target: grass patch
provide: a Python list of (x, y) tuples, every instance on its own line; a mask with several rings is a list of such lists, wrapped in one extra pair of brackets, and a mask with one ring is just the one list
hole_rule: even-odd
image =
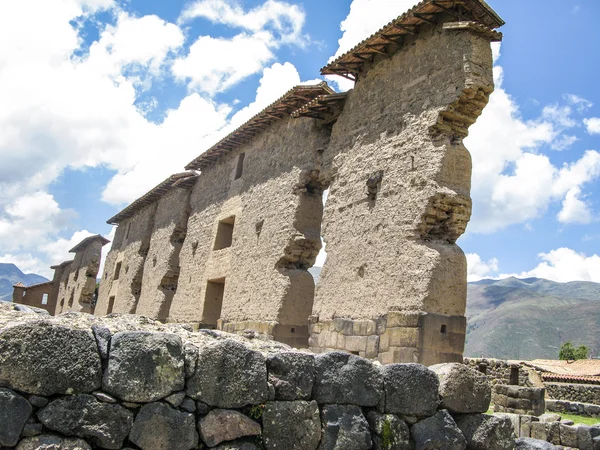
[(560, 415), (562, 420), (572, 420), (575, 424), (594, 425), (600, 425), (600, 419), (596, 418), (586, 417), (577, 415), (562, 413), (556, 413)]

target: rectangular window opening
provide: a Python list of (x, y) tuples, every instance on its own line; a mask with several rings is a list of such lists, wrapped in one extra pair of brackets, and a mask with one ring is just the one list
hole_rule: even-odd
[(234, 180), (236, 180), (242, 177), (243, 171), (243, 166), (245, 157), (245, 153), (242, 153), (238, 155), (236, 166), (235, 176)]
[(447, 327), (444, 323), (444, 325), (441, 325), (441, 330), (440, 330), (442, 334), (445, 334), (447, 331)]
[(219, 278), (219, 279), (208, 280), (206, 289), (204, 307), (202, 322), (206, 325), (211, 326), (216, 328), (219, 318), (220, 320), (224, 294), (225, 278)]
[(107, 314), (111, 314), (113, 310), (115, 300), (115, 296), (111, 296), (109, 299), (108, 307), (107, 310)]
[(113, 280), (118, 280), (120, 275), (121, 268), (122, 262), (118, 262), (116, 265), (114, 276)]
[(47, 305), (48, 301), (48, 295), (47, 293), (43, 293), (42, 298), (41, 304), (43, 305)]
[(218, 250), (226, 248), (231, 247), (232, 244), (233, 232), (235, 221), (235, 215), (230, 217), (219, 221), (213, 250)]

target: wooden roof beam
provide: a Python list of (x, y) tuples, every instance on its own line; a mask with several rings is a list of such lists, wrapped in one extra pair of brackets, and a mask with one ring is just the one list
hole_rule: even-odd
[[(377, 53), (387, 55), (387, 53), (385, 50), (385, 45), (387, 44), (367, 44), (366, 47), (372, 50)], [(383, 47), (382, 49), (378, 49), (377, 47)]]
[(410, 29), (408, 25), (404, 25), (397, 23), (395, 24), (393, 24), (393, 29), (394, 28), (405, 31), (410, 34), (415, 35), (418, 33), (416, 31), (417, 27), (418, 26), (414, 25), (413, 24), (414, 29)]
[(419, 19), (429, 23), (433, 25), (437, 25), (437, 22), (428, 17), (425, 16), (429, 15), (434, 16), (436, 15), (433, 13), (425, 13), (427, 14), (418, 13), (414, 12), (416, 13), (413, 13), (413, 16)]
[(440, 1), (433, 0), (432, 3), (434, 6), (451, 15), (462, 21), (469, 21), (469, 19), (464, 16), (464, 15), (456, 11), (454, 11), (446, 7), (442, 6), (439, 2)]

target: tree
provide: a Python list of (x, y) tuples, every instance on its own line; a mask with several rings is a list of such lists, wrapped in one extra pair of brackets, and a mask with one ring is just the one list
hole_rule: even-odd
[(559, 351), (559, 359), (562, 360), (575, 360), (575, 349), (569, 340), (561, 345), (561, 347)]
[(588, 359), (590, 352), (588, 347), (584, 345), (580, 345), (575, 351), (575, 355), (574, 355), (576, 360), (584, 359)]
[(564, 360), (573, 360), (588, 359), (590, 351), (588, 347), (584, 345), (580, 345), (580, 346), (576, 348), (572, 345), (570, 341), (568, 341), (561, 345), (559, 353), (559, 359)]

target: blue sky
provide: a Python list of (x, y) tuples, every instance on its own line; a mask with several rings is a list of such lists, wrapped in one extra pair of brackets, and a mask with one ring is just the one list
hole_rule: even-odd
[[(0, 222), (0, 262), (14, 262), (23, 270), (49, 275), (48, 266), (68, 258), (68, 249), (91, 233), (112, 234), (105, 219), (175, 171), (297, 83), (319, 80), (319, 70), (332, 56), (342, 53), (414, 4), (416, 0), (285, 0), (127, 0), (25, 0), (0, 4), (0, 41), (12, 43), (0, 49)], [(594, 0), (488, 0), (505, 21), (503, 43), (494, 47), (497, 90), (465, 143), (473, 155), (473, 219), (459, 243), (467, 254), (470, 280), (510, 275), (539, 276), (561, 281), (580, 279), (600, 282), (600, 96), (596, 81), (600, 66), (600, 35), (594, 20), (600, 12), (600, 3)], [(327, 79), (338, 91), (351, 88), (348, 82)]]

